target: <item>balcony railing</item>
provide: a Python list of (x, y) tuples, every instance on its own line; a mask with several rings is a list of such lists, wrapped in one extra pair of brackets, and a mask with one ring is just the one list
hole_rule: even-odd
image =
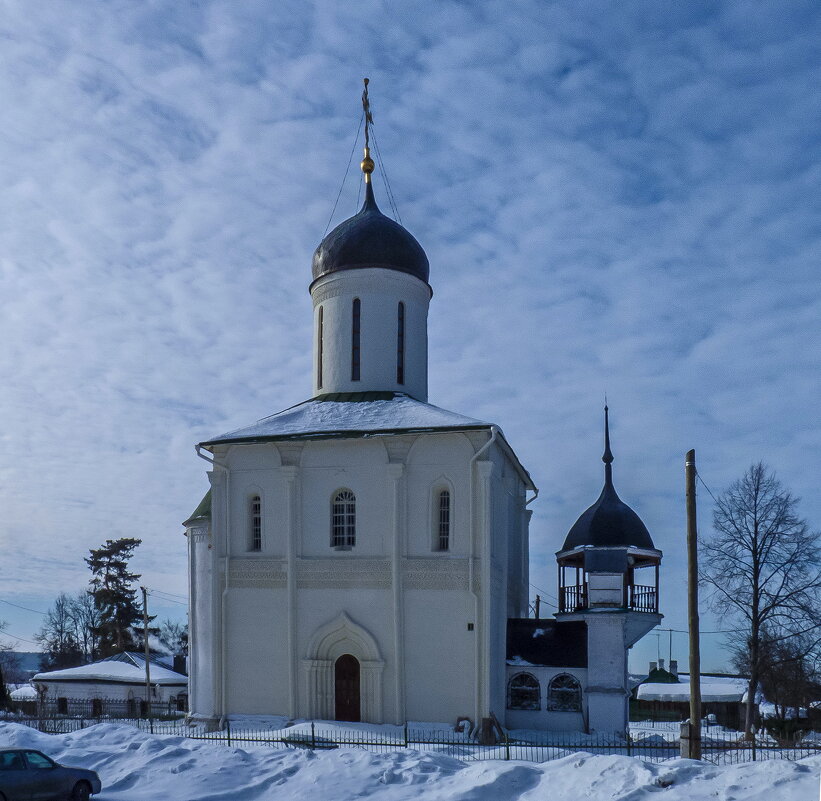
[(573, 585), (561, 587), (559, 596), (560, 604), (560, 612), (571, 612), (581, 610), (587, 608), (587, 602), (585, 590), (584, 586)]
[[(656, 586), (626, 584), (624, 598), (625, 608), (635, 611), (656, 613), (658, 609), (658, 595)], [(586, 585), (570, 585), (560, 587), (559, 598), (559, 612), (573, 612), (588, 609), (589, 603)]]
[(655, 586), (639, 585), (628, 585), (628, 608), (638, 611), (654, 613), (658, 611), (658, 605), (657, 590)]

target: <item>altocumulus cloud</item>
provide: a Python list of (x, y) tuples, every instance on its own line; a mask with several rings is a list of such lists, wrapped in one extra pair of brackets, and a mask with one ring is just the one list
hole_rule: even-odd
[[(761, 457), (804, 499), (803, 512), (819, 525), (819, 285), (818, 42), (821, 14), (814, 3), (505, 2), (487, 3), (50, 2), (5, 1), (0, 30), (4, 52), (0, 80), (5, 111), (0, 133), (0, 337), (0, 496), (3, 510), (1, 583), (6, 597), (47, 606), (56, 590), (81, 588), (87, 578), (81, 555), (107, 537), (133, 535), (144, 538), (137, 565), (149, 586), (185, 592), (184, 544), (179, 526), (207, 486), (192, 444), (299, 401), (309, 394), (310, 345), (309, 260), (327, 222), (357, 130), (359, 79), (371, 76), (378, 142), (404, 222), (424, 244), (432, 263), (431, 401), (500, 424), (543, 492), (534, 507), (532, 581), (552, 592), (552, 555), (575, 518), (597, 495), (601, 480), (601, 404), (606, 390), (613, 410), (616, 487), (644, 518), (667, 557), (663, 608), (673, 626), (682, 627), (682, 452), (696, 446), (703, 477), (717, 490)], [(356, 210), (358, 186), (348, 179), (335, 220)], [(39, 621), (20, 617), (14, 631), (27, 636)]]

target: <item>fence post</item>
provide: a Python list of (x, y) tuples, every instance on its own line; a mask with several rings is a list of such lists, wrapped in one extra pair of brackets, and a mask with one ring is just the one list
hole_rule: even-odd
[(312, 749), (316, 750), (315, 749), (316, 747), (315, 730), (315, 725), (313, 721), (311, 723), (311, 733)]
[(227, 743), (230, 748), (231, 745), (231, 735), (230, 720), (227, 716), (226, 719), (226, 725), (227, 739)]
[(629, 727), (626, 732), (626, 742), (627, 756), (631, 756), (631, 735)]
[(404, 726), (404, 745), (406, 749), (409, 746), (408, 729), (407, 721)]
[(754, 728), (751, 735), (753, 735), (752, 742), (752, 759), (755, 763), (756, 759), (756, 737), (757, 733)]
[(149, 725), (150, 733), (152, 734), (154, 733), (152, 712), (150, 703), (149, 701), (148, 711), (149, 721)]
[(503, 731), (504, 736), (505, 748), (505, 760), (508, 761), (510, 760), (510, 750), (509, 737), (507, 731)]

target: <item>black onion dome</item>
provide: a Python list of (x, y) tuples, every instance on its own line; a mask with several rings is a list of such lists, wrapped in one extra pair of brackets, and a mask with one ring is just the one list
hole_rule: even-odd
[(611, 482), (606, 483), (597, 501), (583, 513), (569, 531), (562, 550), (570, 550), (579, 546), (607, 547), (618, 546), (632, 546), (640, 548), (654, 549), (654, 545), (646, 527), (637, 514), (619, 498)]
[(364, 204), (356, 215), (344, 221), (330, 232), (318, 246), (313, 256), (312, 273), (314, 281), (327, 274), (346, 270), (377, 267), (390, 269), (410, 274), (427, 283), (429, 278), (429, 262), (423, 249), (416, 239), (401, 225), (381, 213), (376, 204), (371, 183), (367, 183)]
[(612, 479), (612, 468), (613, 456), (610, 448), (608, 407), (605, 405), (605, 450), (602, 460), (605, 464), (605, 484), (597, 501), (583, 513), (569, 531), (562, 549), (566, 551), (581, 546), (606, 547), (621, 546), (654, 549), (654, 545), (646, 527), (637, 514), (618, 497)]

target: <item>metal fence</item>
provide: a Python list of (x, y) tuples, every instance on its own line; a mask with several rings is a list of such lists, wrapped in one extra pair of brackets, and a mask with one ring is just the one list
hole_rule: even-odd
[[(440, 753), (463, 760), (517, 760), (544, 762), (580, 752), (631, 756), (650, 762), (659, 762), (679, 757), (678, 723), (662, 728), (658, 722), (647, 731), (632, 731), (625, 734), (584, 735), (579, 733), (530, 732), (523, 738), (502, 730), (495, 744), (482, 744), (467, 733), (430, 728), (356, 725), (343, 727), (325, 722), (303, 722), (284, 728), (266, 728), (228, 720), (222, 729), (213, 729), (200, 722), (187, 721), (182, 713), (170, 713), (164, 704), (162, 716), (133, 717), (104, 714), (97, 716), (51, 714), (45, 706), (38, 716), (10, 716), (5, 718), (48, 733), (69, 733), (103, 722), (116, 722), (158, 735), (170, 735), (234, 747), (300, 748), (314, 750), (350, 748), (381, 752), (409, 749)], [(798, 759), (821, 754), (821, 732), (803, 732), (794, 738), (777, 740), (764, 732), (757, 733), (754, 739), (745, 740), (742, 733), (705, 725), (702, 730), (702, 760), (718, 765), (777, 759)]]

